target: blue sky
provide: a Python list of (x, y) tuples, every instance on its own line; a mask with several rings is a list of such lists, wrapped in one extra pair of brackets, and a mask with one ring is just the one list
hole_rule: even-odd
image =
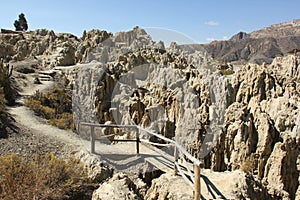
[(176, 31), (199, 43), (207, 43), (214, 39), (219, 40), (229, 38), (240, 31), (251, 32), (273, 24), (279, 23), (295, 19), (300, 19), (300, 0), (250, 0), (246, 1), (226, 0), (188, 0), (184, 1), (174, 0), (154, 0), (150, 1), (136, 0), (84, 0), (80, 1), (54, 0), (49, 1), (33, 0), (26, 1), (22, 0), (1, 1), (0, 23), (0, 27), (14, 29), (13, 23), (21, 12), (25, 13), (31, 31), (40, 28), (45, 28), (53, 30), (56, 32), (65, 32), (72, 33), (78, 36), (82, 35), (83, 30), (98, 29), (106, 30), (113, 33), (125, 30), (129, 30), (136, 26), (144, 28), (153, 27)]

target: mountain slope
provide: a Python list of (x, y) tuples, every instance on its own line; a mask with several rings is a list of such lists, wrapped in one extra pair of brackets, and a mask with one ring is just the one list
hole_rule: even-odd
[(255, 31), (249, 34), (242, 32), (236, 34), (230, 39), (226, 41), (214, 41), (208, 44), (202, 45), (205, 49), (213, 58), (217, 60), (229, 62), (236, 61), (244, 61), (254, 63), (262, 64), (263, 62), (270, 63), (272, 62), (273, 58), (280, 56), (286, 55), (288, 51), (296, 48), (300, 48), (300, 20), (293, 20), (288, 22), (272, 25), (257, 31)]

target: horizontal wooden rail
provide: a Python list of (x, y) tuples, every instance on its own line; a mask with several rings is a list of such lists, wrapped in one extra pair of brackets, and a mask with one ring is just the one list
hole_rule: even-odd
[(184, 165), (188, 172), (188, 174), (190, 177), (192, 182), (194, 183), (195, 181), (194, 182), (194, 177), (190, 169), (190, 167), (189, 167), (187, 162), (185, 158), (183, 157), (185, 156), (180, 155), (179, 156), (182, 160)]
[(119, 142), (136, 142), (136, 139), (113, 139), (110, 141)]
[(183, 171), (180, 166), (176, 161), (175, 164), (178, 170), (181, 175), (190, 186), (193, 187), (194, 185), (194, 183), (190, 180), (189, 179)]
[(157, 137), (158, 138), (159, 138), (165, 141), (165, 142), (174, 143), (175, 141), (165, 137), (157, 133), (152, 132), (146, 129), (139, 126), (135, 126), (140, 130), (146, 132), (149, 134), (150, 134)]
[(97, 127), (101, 127), (105, 128), (103, 127), (119, 128), (138, 128), (138, 126), (134, 125), (124, 125), (108, 124), (98, 124), (83, 122), (78, 123), (83, 126), (88, 126), (92, 127), (90, 126)]
[(155, 146), (167, 147), (168, 146), (175, 146), (172, 144), (163, 144), (151, 142), (147, 140), (144, 139), (140, 139), (141, 142)]

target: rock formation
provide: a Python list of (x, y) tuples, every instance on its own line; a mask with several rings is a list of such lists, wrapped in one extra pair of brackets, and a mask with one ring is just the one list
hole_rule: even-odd
[[(97, 115), (97, 119), (101, 124), (109, 120), (113, 123), (136, 124), (147, 127), (171, 138), (175, 138), (194, 155), (200, 158), (204, 158), (205, 167), (218, 171), (243, 169), (250, 173), (248, 180), (257, 183), (258, 190), (264, 191), (265, 198), (278, 198), (295, 199), (299, 184), (299, 82), (298, 58), (293, 55), (275, 59), (271, 65), (260, 65), (250, 64), (243, 67), (234, 74), (229, 76), (222, 76), (217, 71), (211, 72), (201, 65), (193, 63), (194, 59), (188, 59), (185, 55), (199, 55), (199, 50), (193, 50), (174, 44), (168, 49), (156, 49), (152, 47), (144, 32), (136, 29), (132, 32), (111, 37), (108, 43), (101, 44), (94, 48), (87, 57), (86, 63), (92, 58), (101, 63), (108, 62), (102, 77), (97, 86), (95, 108)], [(242, 34), (237, 40), (248, 36)], [(164, 125), (160, 126), (158, 121), (163, 121)], [(114, 46), (121, 46), (121, 51)], [(206, 57), (201, 60), (210, 60)], [(138, 49), (144, 45), (146, 48)], [(202, 50), (200, 55), (205, 55)], [(123, 51), (127, 53), (119, 55)]]
[[(299, 140), (300, 136), (298, 119), (299, 117), (299, 80), (296, 76), (298, 72), (291, 74), (289, 72), (293, 65), (294, 56), (275, 59), (271, 65), (267, 66), (250, 65), (244, 67), (238, 72), (233, 80), (232, 85), (234, 89), (235, 101), (230, 105), (226, 111), (225, 120), (223, 127), (223, 132), (219, 142), (218, 149), (213, 157), (218, 158), (210, 165), (216, 170), (224, 170), (225, 168), (233, 170), (241, 167), (247, 163), (246, 158), (253, 156), (255, 163), (252, 170), (257, 173), (257, 177), (267, 187), (269, 192), (274, 198), (284, 197), (290, 199), (294, 199), (299, 184), (298, 180), (299, 174)], [(219, 163), (218, 159), (222, 162)]]
[(1, 46), (0, 57), (1, 58), (7, 61), (19, 61), (32, 57), (39, 59), (43, 62), (44, 67), (55, 66), (66, 66), (73, 65), (78, 62), (82, 60), (82, 58), (90, 49), (94, 47), (101, 42), (111, 36), (111, 34), (105, 31), (93, 30), (89, 32), (85, 32), (82, 38), (80, 39), (75, 36), (71, 34), (63, 33), (56, 34), (52, 31), (50, 31), (43, 29), (38, 29), (38, 30), (30, 32), (15, 34), (11, 34), (5, 33), (0, 35)]
[(174, 176), (165, 174), (160, 177), (161, 178), (155, 179), (153, 180), (152, 185), (148, 191), (147, 192), (145, 199), (170, 199), (174, 200), (177, 199), (181, 199), (188, 200), (193, 198), (193, 195), (191, 190), (189, 190), (185, 187), (182, 186), (185, 185), (185, 184), (183, 179), (177, 176)]
[(143, 194), (145, 191), (147, 187), (145, 183), (143, 181), (139, 180), (135, 180), (135, 182), (129, 177), (126, 174), (122, 173), (117, 173), (108, 181), (100, 185), (100, 186), (93, 194), (92, 199), (94, 200), (125, 199), (129, 200), (130, 199), (143, 199)]

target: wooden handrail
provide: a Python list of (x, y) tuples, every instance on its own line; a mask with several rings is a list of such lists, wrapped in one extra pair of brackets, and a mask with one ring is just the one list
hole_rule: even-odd
[(174, 143), (175, 141), (165, 137), (157, 133), (152, 132), (146, 129), (139, 126), (136, 126), (137, 128), (143, 131), (147, 132), (147, 133), (157, 137), (167, 142), (175, 144)]
[(194, 178), (190, 169), (185, 158), (183, 157), (185, 156), (179, 155), (179, 157), (183, 160), (183, 164), (184, 164), (191, 178), (191, 180), (194, 184), (194, 181), (195, 183)]
[(136, 128), (139, 126), (133, 125), (124, 125), (108, 124), (99, 124), (84, 122), (80, 122), (79, 125), (86, 126), (101, 127), (105, 127), (120, 128)]
[[(173, 140), (161, 135), (157, 133), (152, 132), (146, 129), (136, 125), (127, 125), (105, 124), (98, 124), (83, 122), (79, 122), (78, 125), (79, 123), (78, 130), (80, 125), (85, 126), (89, 126), (91, 129), (91, 153), (95, 153), (95, 140), (99, 140), (99, 139), (95, 137), (94, 130), (95, 127), (100, 127), (105, 128), (103, 127), (120, 128), (131, 128), (136, 130), (136, 146), (137, 154), (139, 154), (139, 143), (141, 142), (145, 142), (152, 145), (163, 146), (174, 146), (174, 167), (175, 175), (178, 171), (182, 176), (190, 185), (194, 187), (194, 199), (196, 200), (200, 199), (201, 194), (200, 187), (200, 169), (201, 161), (196, 158), (193, 156), (184, 148), (177, 142)], [(147, 133), (163, 140), (170, 144), (164, 144), (162, 145), (157, 143), (147, 142), (144, 140), (140, 140), (139, 136), (139, 132), (142, 131), (147, 132)], [(191, 178), (191, 180), (190, 181), (182, 170), (178, 162), (178, 156), (179, 156), (184, 159), (184, 164)], [(187, 162), (184, 157), (185, 157), (193, 163), (194, 167), (194, 178), (191, 171), (192, 170), (190, 170)], [(130, 140), (133, 141), (135, 140)]]
[(149, 141), (144, 139), (140, 139), (140, 143), (141, 142), (155, 146), (167, 147), (168, 146), (175, 146), (172, 144), (162, 144), (158, 143), (150, 142)]

